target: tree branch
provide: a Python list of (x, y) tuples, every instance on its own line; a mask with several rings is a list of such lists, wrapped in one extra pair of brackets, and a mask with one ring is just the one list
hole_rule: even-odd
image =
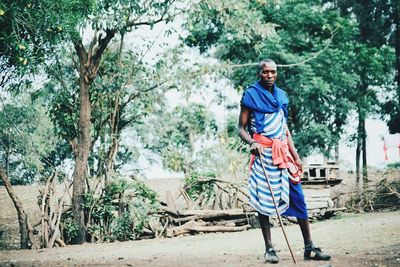
[(161, 13), (161, 17), (155, 20), (143, 21), (136, 22), (136, 20), (132, 20), (134, 21), (127, 22), (126, 27), (136, 27), (144, 25), (148, 25), (148, 26), (156, 24), (163, 21), (167, 19), (167, 18), (164, 17), (166, 16), (169, 9), (169, 5), (170, 5), (175, 1), (165, 0), (164, 3), (164, 7), (165, 7), (162, 14)]
[[(115, 35), (116, 34), (116, 30), (114, 29), (107, 29), (106, 31), (106, 35), (103, 39), (101, 33), (98, 38), (98, 45), (94, 51), (93, 54), (92, 58), (94, 66), (98, 67), (98, 63), (100, 60), (104, 51), (107, 47), (109, 43)], [(92, 74), (93, 75), (95, 72), (92, 73)]]
[(75, 50), (76, 50), (79, 60), (81, 64), (85, 62), (87, 58), (87, 53), (83, 45), (81, 40), (79, 41), (75, 41), (73, 42)]
[[(332, 41), (334, 36), (336, 35), (338, 27), (333, 31), (333, 32), (327, 43), (324, 48), (317, 52), (312, 56), (311, 57), (299, 62), (290, 64), (276, 64), (278, 68), (279, 67), (293, 67), (302, 65), (310, 61), (315, 59), (321, 54), (328, 49)], [(247, 63), (243, 64), (234, 64), (230, 66), (233, 68), (238, 68), (252, 66), (256, 66), (260, 63)]]

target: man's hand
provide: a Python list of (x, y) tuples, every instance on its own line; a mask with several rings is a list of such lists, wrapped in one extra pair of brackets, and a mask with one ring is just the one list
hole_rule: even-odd
[(301, 160), (299, 159), (301, 158), (298, 158), (294, 159), (294, 162), (298, 167), (301, 172), (303, 172), (303, 164)]
[(253, 142), (250, 147), (250, 152), (254, 155), (259, 156), (261, 155), (263, 150), (263, 146), (256, 142)]

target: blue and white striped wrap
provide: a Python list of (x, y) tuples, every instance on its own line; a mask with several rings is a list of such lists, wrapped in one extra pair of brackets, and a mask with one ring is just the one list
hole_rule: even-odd
[[(259, 212), (268, 216), (275, 216), (276, 213), (269, 188), (261, 164), (260, 157), (256, 157), (251, 169), (249, 179), (250, 205), (255, 208)], [(287, 169), (279, 169), (278, 166), (274, 165), (272, 159), (272, 147), (266, 147), (263, 151), (263, 156), (264, 164), (272, 189), (279, 213), (281, 214), (289, 208), (289, 176)], [(286, 139), (286, 121), (283, 110), (281, 109), (273, 113), (266, 113), (264, 116), (263, 130), (261, 134), (271, 139), (276, 138), (282, 140)], [(255, 129), (255, 123), (254, 116), (252, 113), (250, 120), (250, 128)]]

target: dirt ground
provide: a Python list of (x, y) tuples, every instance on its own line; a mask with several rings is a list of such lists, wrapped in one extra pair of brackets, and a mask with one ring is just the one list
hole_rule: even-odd
[[(49, 249), (32, 250), (8, 250), (0, 251), (0, 266), (265, 266), (262, 256), (263, 250), (263, 243), (260, 229), (252, 229), (244, 232), (208, 234), (171, 238), (97, 244), (88, 244)], [(297, 266), (400, 266), (400, 212), (381, 212), (361, 214), (340, 214), (329, 220), (317, 222), (311, 225), (314, 242), (332, 255), (332, 259), (327, 262), (305, 262), (302, 258), (303, 247), (301, 235), (297, 225), (285, 226), (287, 233), (298, 262)], [(280, 229), (275, 226), (272, 230), (273, 241), (279, 250), (280, 262), (274, 266), (294, 266)]]

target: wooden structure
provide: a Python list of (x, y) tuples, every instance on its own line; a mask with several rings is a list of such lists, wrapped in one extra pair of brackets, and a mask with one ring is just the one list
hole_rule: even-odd
[(340, 208), (334, 207), (334, 203), (331, 194), (331, 187), (341, 183), (342, 179), (339, 178), (339, 166), (335, 164), (310, 164), (305, 166), (302, 180), (303, 190), (305, 197), (308, 211), (310, 218), (317, 218), (331, 216), (334, 212), (339, 210), (343, 210), (345, 208)]

